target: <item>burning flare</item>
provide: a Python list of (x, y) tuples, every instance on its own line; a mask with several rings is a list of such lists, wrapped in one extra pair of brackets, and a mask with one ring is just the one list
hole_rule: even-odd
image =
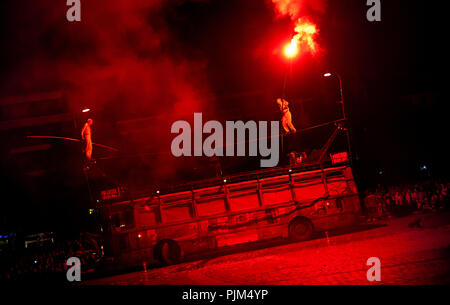
[(291, 40), (291, 42), (284, 47), (284, 53), (286, 57), (291, 58), (295, 57), (299, 53), (311, 52), (314, 55), (318, 50), (318, 46), (315, 40), (315, 37), (318, 33), (317, 25), (312, 22), (310, 18), (306, 18), (306, 16), (319, 14), (323, 12), (325, 8), (324, 0), (272, 0), (276, 10), (280, 16), (289, 16), (292, 21), (295, 22), (294, 32), (296, 33)]
[(313, 54), (315, 54), (317, 50), (317, 44), (315, 41), (315, 36), (318, 32), (315, 24), (306, 20), (299, 18), (297, 21), (295, 28), (296, 33), (291, 40), (289, 44), (285, 46), (284, 51), (285, 56), (289, 58), (295, 57), (300, 51), (305, 52), (309, 51)]
[(291, 58), (295, 57), (298, 53), (298, 47), (296, 41), (295, 42), (293, 38), (291, 41), (291, 42), (286, 45), (284, 49), (284, 53), (287, 58)]

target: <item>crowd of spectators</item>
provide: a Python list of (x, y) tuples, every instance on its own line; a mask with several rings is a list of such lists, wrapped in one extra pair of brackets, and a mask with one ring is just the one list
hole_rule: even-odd
[(380, 218), (406, 215), (413, 212), (426, 212), (436, 210), (445, 209), (449, 207), (450, 201), (449, 192), (450, 183), (441, 181), (427, 181), (425, 182), (398, 186), (382, 187), (380, 186), (374, 190), (369, 190), (364, 192), (364, 204), (369, 221)]
[(80, 240), (69, 241), (58, 243), (52, 243), (48, 245), (36, 247), (29, 249), (25, 249), (21, 256), (16, 253), (6, 253), (2, 254), (0, 265), (0, 280), (45, 280), (49, 281), (54, 280), (58, 281), (64, 278), (68, 267), (66, 263), (67, 258), (74, 256), (80, 259), (84, 272), (88, 272), (92, 271), (98, 261), (100, 254), (91, 244), (87, 244), (85, 240), (79, 239)]

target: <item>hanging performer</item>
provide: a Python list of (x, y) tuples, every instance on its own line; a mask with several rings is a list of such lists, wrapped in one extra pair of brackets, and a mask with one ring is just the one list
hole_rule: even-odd
[(296, 130), (292, 123), (292, 116), (288, 106), (289, 102), (284, 99), (280, 98), (277, 99), (277, 104), (279, 105), (281, 113), (282, 113), (282, 126), (286, 133), (295, 132), (296, 132)]
[(87, 159), (90, 160), (92, 159), (92, 152), (93, 148), (91, 135), (92, 135), (91, 131), (91, 127), (93, 124), (93, 120), (89, 118), (85, 124), (81, 132), (81, 137), (85, 145), (84, 152)]

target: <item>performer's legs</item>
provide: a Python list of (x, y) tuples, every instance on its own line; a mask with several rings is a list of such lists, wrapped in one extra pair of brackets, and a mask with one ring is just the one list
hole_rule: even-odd
[(291, 113), (290, 112), (286, 113), (288, 114), (288, 118), (287, 123), (290, 129), (294, 132), (296, 132), (296, 128), (293, 126)]
[[(292, 123), (292, 117), (290, 111), (289, 111), (285, 113), (283, 117), (283, 122), (284, 120), (283, 127), (285, 128), (286, 132), (289, 132), (289, 128), (294, 132), (296, 132), (296, 130)], [(287, 125), (286, 127), (284, 126), (285, 124)]]
[(286, 117), (286, 113), (282, 118), (282, 126), (285, 132), (288, 133), (289, 133), (288, 123)]
[(88, 160), (91, 160), (92, 152), (92, 141), (89, 135), (88, 137), (87, 135), (86, 140), (86, 147), (85, 152), (86, 150), (86, 156)]

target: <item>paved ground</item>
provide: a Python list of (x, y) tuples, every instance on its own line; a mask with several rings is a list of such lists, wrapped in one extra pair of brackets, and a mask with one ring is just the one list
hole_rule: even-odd
[[(263, 285), (334, 284), (373, 284), (367, 280), (366, 274), (370, 266), (366, 265), (368, 257), (378, 257), (381, 262), (381, 284), (450, 284), (450, 212), (415, 215), (384, 221), (382, 226), (361, 231), (334, 236), (329, 238), (322, 238), (300, 243), (294, 243), (230, 254), (213, 258), (203, 259), (172, 266), (89, 281), (87, 284), (155, 284), (162, 285), (173, 284), (194, 285), (198, 284), (235, 285)], [(424, 228), (412, 228), (407, 225), (422, 216)]]

